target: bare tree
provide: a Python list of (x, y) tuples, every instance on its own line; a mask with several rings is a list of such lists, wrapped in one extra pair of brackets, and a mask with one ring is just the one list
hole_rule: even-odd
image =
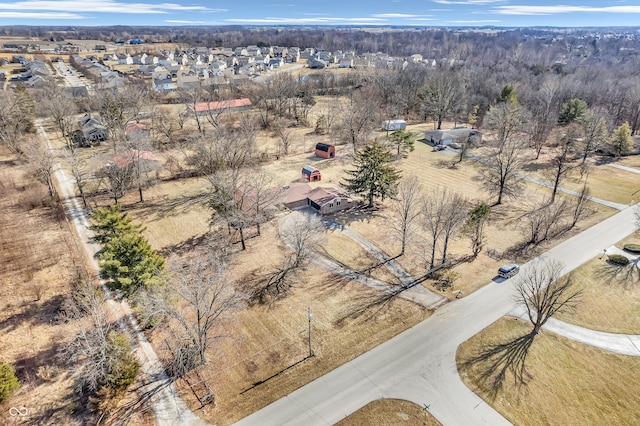
[(463, 196), (457, 193), (451, 193), (446, 202), (446, 207), (443, 233), (442, 250), (442, 264), (446, 264), (449, 243), (451, 239), (455, 237), (463, 225), (467, 215), (466, 208), (467, 202)]
[(144, 203), (143, 191), (143, 187), (149, 184), (150, 180), (149, 173), (158, 170), (160, 163), (150, 152), (151, 146), (151, 141), (146, 133), (135, 132), (126, 138), (124, 144), (128, 149), (123, 155), (128, 163), (126, 167), (131, 168), (131, 177), (137, 188), (139, 195), (139, 201)]
[(443, 240), (443, 254), (442, 263), (446, 263), (446, 257), (448, 245), (450, 239), (463, 223), (465, 215), (464, 208), (464, 199), (458, 194), (452, 192), (446, 189), (436, 189), (425, 197), (422, 207), (422, 224), (423, 228), (427, 233), (426, 241), (429, 252), (427, 259), (430, 270), (434, 268), (436, 255), (436, 248), (441, 239)]
[(578, 221), (589, 215), (590, 211), (587, 207), (587, 203), (590, 197), (590, 193), (589, 189), (587, 185), (588, 180), (586, 178), (582, 188), (577, 198), (573, 207), (571, 222), (568, 229), (572, 229), (576, 225)]
[(212, 210), (212, 222), (222, 220), (226, 225), (230, 234), (232, 229), (239, 232), (242, 250), (246, 249), (244, 229), (252, 223), (251, 213), (247, 209), (243, 208), (248, 192), (241, 187), (240, 174), (239, 170), (228, 170), (226, 171), (219, 171), (207, 177), (212, 186), (211, 196), (208, 202), (209, 206)]
[(564, 197), (560, 202), (552, 203), (548, 200), (543, 200), (541, 204), (533, 207), (525, 216), (524, 219), (526, 226), (521, 228), (528, 238), (527, 244), (537, 244), (564, 231), (566, 228), (563, 224), (563, 220), (569, 213), (571, 209), (571, 203)]
[(289, 121), (285, 118), (280, 117), (272, 121), (271, 125), (275, 136), (277, 137), (279, 142), (278, 147), (278, 152), (284, 156), (288, 156), (290, 148), (293, 142), (293, 134), (289, 128)]
[(28, 130), (31, 125), (29, 114), (30, 103), (28, 98), (25, 94), (15, 91), (0, 91), (0, 143), (6, 146), (13, 153), (21, 154), (22, 150), (23, 134)]
[(522, 144), (520, 140), (514, 137), (509, 137), (501, 146), (499, 141), (490, 149), (488, 154), (485, 158), (485, 163), (488, 167), (483, 172), (484, 181), (483, 182), (486, 189), (497, 194), (497, 198), (496, 205), (502, 204), (503, 196), (514, 197), (519, 194), (521, 186), (521, 179), (519, 174), (524, 163), (524, 152)]
[(296, 212), (291, 214), (290, 219), (283, 224), (280, 235), (284, 243), (292, 250), (294, 255), (290, 262), (292, 267), (297, 268), (302, 266), (309, 258), (313, 251), (322, 241), (324, 237), (324, 227), (319, 217), (312, 214), (305, 214)]
[(584, 163), (576, 163), (571, 154), (575, 151), (575, 147), (582, 138), (582, 130), (578, 125), (570, 124), (565, 128), (566, 133), (562, 135), (558, 144), (555, 150), (554, 155), (551, 161), (552, 168), (551, 170), (553, 174), (551, 175), (553, 183), (551, 198), (550, 203), (555, 201), (556, 195), (561, 182), (565, 178), (574, 170), (580, 167), (584, 167)]
[(423, 195), (423, 189), (416, 176), (410, 176), (401, 181), (398, 186), (396, 196), (392, 203), (393, 216), (390, 225), (395, 237), (400, 240), (401, 246), (400, 256), (404, 255), (407, 247), (415, 239), (418, 226), (418, 222), (421, 212), (420, 205)]
[(322, 135), (328, 134), (332, 142), (335, 142), (336, 138), (336, 133), (335, 129), (338, 127), (340, 120), (340, 108), (338, 104), (334, 102), (325, 102), (317, 106), (318, 116), (315, 125), (315, 132)]
[(187, 367), (193, 368), (207, 363), (207, 350), (213, 341), (221, 337), (221, 333), (216, 331), (216, 327), (233, 311), (241, 306), (244, 300), (243, 295), (237, 291), (234, 284), (227, 276), (225, 263), (218, 254), (211, 252), (203, 255), (193, 256), (183, 262), (175, 261), (169, 266), (170, 278), (169, 285), (163, 286), (161, 290), (163, 294), (153, 297), (152, 309), (154, 314), (160, 313), (175, 320), (176, 327), (172, 329), (175, 334), (177, 342), (183, 342), (194, 351), (196, 355), (195, 364)]
[(437, 129), (441, 129), (442, 122), (446, 118), (456, 109), (461, 100), (461, 96), (463, 92), (463, 82), (457, 78), (456, 74), (448, 72), (440, 72), (428, 77), (425, 85), (416, 93), (423, 113), (423, 117), (430, 116), (436, 121)]
[(538, 265), (534, 265), (522, 275), (515, 285), (517, 293), (516, 298), (517, 302), (526, 309), (528, 317), (533, 326), (532, 335), (536, 335), (548, 320), (556, 314), (572, 310), (576, 308), (583, 291), (574, 289), (574, 282), (571, 275), (563, 277), (564, 264), (556, 260), (549, 260)]
[(202, 134), (205, 134), (204, 120), (201, 114), (197, 110), (197, 105), (206, 101), (206, 91), (200, 86), (196, 86), (180, 90), (179, 93), (188, 115), (195, 120), (198, 132)]
[(96, 108), (99, 112), (102, 120), (109, 130), (110, 136), (113, 141), (114, 153), (117, 148), (116, 142), (124, 139), (124, 134), (127, 124), (137, 119), (146, 99), (142, 90), (139, 86), (134, 85), (124, 90), (102, 90), (97, 93), (95, 98)]
[(496, 133), (495, 144), (500, 148), (505, 145), (508, 141), (514, 140), (518, 134), (522, 132), (522, 127), (524, 120), (524, 111), (521, 105), (516, 102), (502, 102), (491, 107), (484, 120), (488, 127)]
[(85, 184), (87, 179), (86, 162), (82, 159), (81, 159), (77, 150), (70, 150), (68, 154), (68, 158), (72, 176), (73, 176), (79, 193), (82, 199), (84, 207), (87, 207), (87, 201), (85, 191)]
[[(79, 278), (74, 284), (71, 303), (65, 304), (66, 316), (71, 320), (76, 332), (74, 338), (63, 348), (62, 355), (67, 360), (78, 363), (79, 368), (74, 372), (80, 389), (85, 388), (93, 392), (97, 391), (107, 375), (106, 367), (107, 337), (110, 331), (114, 329), (114, 324), (108, 320), (105, 310), (106, 297), (100, 288)], [(86, 315), (90, 321), (82, 320)]]
[(68, 148), (73, 150), (75, 146), (72, 137), (72, 133), (76, 124), (74, 115), (78, 112), (77, 106), (73, 99), (68, 95), (57, 84), (53, 83), (50, 85), (46, 85), (42, 91), (40, 100), (37, 104), (39, 115), (50, 118), (60, 133)]
[(365, 87), (351, 92), (348, 101), (342, 105), (340, 126), (343, 134), (343, 139), (356, 148), (367, 142), (370, 132), (374, 129), (375, 111), (375, 105)]
[[(167, 108), (156, 107), (152, 115), (152, 124), (151, 128), (156, 136), (155, 139), (164, 138), (164, 144), (172, 144), (174, 136), (178, 129), (181, 128), (175, 116)], [(156, 145), (160, 145), (157, 142)]]
[(281, 221), (280, 236), (285, 245), (293, 252), (293, 256), (287, 256), (270, 276), (256, 294), (263, 303), (270, 298), (274, 300), (284, 296), (291, 287), (295, 279), (295, 272), (305, 267), (315, 250), (321, 243), (324, 237), (324, 227), (319, 217), (313, 214), (294, 212)]
[(531, 113), (529, 123), (529, 135), (531, 143), (536, 153), (536, 159), (538, 159), (543, 148), (546, 144), (549, 136), (557, 120), (557, 110), (559, 83), (555, 78), (547, 80), (531, 94), (531, 98), (528, 103), (529, 109)]
[(243, 191), (247, 192), (247, 196), (243, 198), (244, 205), (243, 208), (250, 210), (259, 235), (261, 234), (260, 225), (272, 218), (283, 194), (282, 188), (278, 187), (272, 176), (268, 174), (261, 168), (256, 171), (244, 173), (242, 178), (243, 184)]
[(29, 162), (33, 168), (35, 176), (38, 180), (47, 186), (49, 194), (52, 198), (56, 192), (53, 182), (54, 168), (55, 164), (53, 152), (43, 145), (38, 139), (33, 139), (27, 146), (26, 151)]
[(606, 120), (600, 113), (588, 110), (581, 121), (583, 134), (583, 138), (581, 142), (583, 154), (582, 157), (582, 163), (584, 164), (589, 156), (595, 151), (603, 146), (607, 142), (608, 134)]
[(120, 167), (111, 161), (103, 168), (96, 172), (96, 176), (99, 180), (98, 187), (103, 186), (113, 199), (115, 204), (117, 204), (119, 199), (123, 197), (127, 190), (130, 189), (132, 181), (132, 171), (130, 167)]

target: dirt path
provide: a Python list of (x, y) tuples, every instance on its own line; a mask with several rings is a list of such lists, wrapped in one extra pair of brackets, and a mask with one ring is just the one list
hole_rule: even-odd
[[(208, 423), (196, 416), (179, 397), (169, 380), (156, 353), (140, 329), (126, 301), (116, 301), (101, 279), (103, 289), (108, 299), (106, 306), (113, 318), (119, 318), (122, 327), (130, 330), (135, 338), (134, 346), (138, 357), (141, 363), (141, 370), (150, 384), (145, 387), (142, 392), (150, 390), (157, 386), (160, 390), (149, 400), (159, 426), (171, 426), (180, 424), (197, 425), (204, 425)], [(87, 212), (83, 208), (75, 195), (73, 179), (65, 173), (58, 162), (55, 167), (54, 182), (64, 207), (65, 214), (75, 230), (77, 241), (82, 250), (89, 272), (98, 277), (99, 267), (94, 255), (99, 248), (96, 244), (89, 243), (91, 233), (88, 228)], [(43, 144), (55, 155), (56, 150), (51, 143), (42, 125), (41, 120), (37, 120), (36, 125)]]

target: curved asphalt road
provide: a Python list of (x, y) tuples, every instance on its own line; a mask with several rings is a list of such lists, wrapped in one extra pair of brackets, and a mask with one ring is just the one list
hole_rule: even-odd
[[(501, 282), (494, 281), (471, 295), (442, 307), (430, 318), (355, 359), (242, 420), (237, 425), (331, 425), (372, 401), (381, 398), (400, 398), (422, 405), (427, 404), (431, 413), (444, 425), (506, 425), (510, 423), (465, 386), (459, 376), (454, 357), (459, 345), (515, 308), (513, 283), (520, 277), (516, 276), (510, 280)], [(565, 274), (602, 252), (602, 247), (608, 247), (635, 231), (633, 208), (627, 208), (621, 212), (569, 239), (521, 267), (523, 273), (548, 257), (565, 262)]]

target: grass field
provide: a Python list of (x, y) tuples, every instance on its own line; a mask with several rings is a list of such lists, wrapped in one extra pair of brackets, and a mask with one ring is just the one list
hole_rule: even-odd
[[(556, 318), (578, 325), (592, 329), (613, 333), (634, 334), (640, 334), (640, 279), (640, 272), (636, 265), (631, 264), (625, 267), (621, 267), (611, 264), (604, 259), (594, 258), (574, 271), (573, 276), (576, 288), (584, 291), (580, 303), (575, 312), (568, 314), (559, 314)], [(633, 235), (617, 245), (622, 248), (625, 243), (638, 242), (638, 235)]]
[[(215, 407), (207, 406), (198, 412), (209, 420), (221, 425), (229, 424), (291, 392), (311, 380), (341, 365), (429, 316), (429, 312), (414, 304), (400, 299), (382, 301), (377, 293), (363, 285), (338, 278), (311, 264), (308, 269), (298, 274), (295, 285), (287, 297), (273, 304), (267, 305), (252, 304), (234, 314), (232, 318), (215, 331), (230, 338), (219, 339), (211, 352), (210, 358), (215, 360), (200, 373), (210, 382), (217, 395)], [(237, 252), (228, 260), (232, 278), (248, 290), (255, 288), (260, 279), (266, 277), (288, 253), (279, 241), (276, 224), (272, 223), (263, 227), (262, 236), (248, 239), (246, 252)], [(312, 307), (312, 345), (315, 356), (308, 359), (307, 307)], [(163, 350), (163, 334), (158, 332), (150, 337), (159, 352)], [(190, 391), (183, 386), (183, 394), (187, 399), (192, 398)]]
[(637, 395), (640, 388), (640, 365), (638, 358), (614, 354), (574, 342), (545, 331), (536, 336), (526, 356), (527, 385), (515, 386), (512, 373), (508, 373), (502, 389), (498, 390), (494, 396), (490, 396), (492, 378), (487, 381), (479, 379), (489, 364), (485, 362), (477, 363), (470, 367), (462, 367), (463, 362), (479, 354), (488, 344), (505, 343), (531, 331), (531, 325), (523, 321), (504, 317), (462, 345), (459, 349), (457, 358), (461, 376), (464, 382), (511, 422), (518, 425), (635, 425), (640, 417), (640, 406), (637, 402)]
[(362, 426), (366, 425), (387, 426), (398, 426), (402, 425), (413, 426), (437, 426), (441, 424), (427, 411), (414, 403), (402, 400), (386, 399), (371, 402), (354, 413), (337, 423), (336, 426)]

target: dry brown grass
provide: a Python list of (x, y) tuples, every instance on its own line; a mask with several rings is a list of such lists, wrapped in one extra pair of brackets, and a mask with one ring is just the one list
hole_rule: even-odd
[(629, 156), (621, 158), (616, 161), (616, 164), (619, 164), (624, 166), (636, 168), (640, 169), (640, 155), (632, 155), (634, 156)]
[[(202, 372), (202, 376), (208, 379), (217, 396), (215, 407), (207, 406), (198, 413), (218, 424), (230, 424), (354, 358), (427, 317), (429, 312), (414, 304), (400, 299), (382, 301), (376, 292), (361, 284), (349, 282), (312, 265), (308, 269), (297, 274), (297, 281), (287, 297), (271, 305), (252, 305), (237, 312), (233, 320), (222, 325), (216, 332), (231, 338), (219, 339), (209, 358), (213, 360)], [(261, 278), (268, 276), (288, 253), (279, 240), (275, 222), (263, 227), (262, 236), (247, 240), (247, 251), (234, 253), (229, 262), (230, 271), (237, 281), (248, 290), (254, 288)], [(308, 354), (307, 339), (307, 306), (313, 309), (312, 345), (315, 357), (303, 360)], [(162, 334), (152, 335), (152, 341), (159, 350), (163, 349)], [(185, 398), (193, 398), (189, 390), (183, 387)]]
[[(72, 390), (73, 382), (69, 376), (73, 369), (56, 356), (57, 350), (70, 337), (65, 331), (67, 326), (56, 321), (59, 309), (70, 287), (70, 282), (75, 276), (78, 265), (81, 261), (66, 221), (62, 220), (56, 204), (49, 199), (46, 188), (42, 185), (32, 181), (30, 170), (15, 157), (0, 147), (0, 162), (2, 169), (0, 176), (0, 238), (0, 289), (2, 296), (0, 303), (0, 359), (15, 366), (21, 385), (20, 389), (4, 406), (24, 406), (30, 411), (28, 421), (34, 424), (41, 422), (48, 424), (82, 424), (82, 418), (72, 416), (69, 411), (77, 399)], [(1, 412), (0, 419), (9, 421), (6, 409)]]
[(371, 402), (359, 410), (337, 423), (336, 426), (358, 426), (365, 425), (388, 426), (399, 425), (422, 426), (436, 426), (441, 425), (429, 412), (417, 405), (411, 402), (403, 400), (387, 399), (382, 399)]
[(503, 387), (492, 400), (484, 389), (490, 384), (479, 382), (479, 376), (487, 365), (477, 364), (470, 368), (463, 368), (461, 362), (477, 355), (488, 344), (506, 342), (530, 332), (532, 326), (524, 321), (504, 317), (459, 347), (457, 359), (463, 381), (512, 423), (520, 425), (614, 425), (634, 425), (640, 417), (640, 407), (637, 403), (637, 396), (640, 385), (639, 364), (637, 358), (614, 354), (571, 341), (549, 332), (543, 332), (536, 336), (526, 359), (526, 368), (531, 377), (525, 386), (515, 386), (510, 374)]
[[(453, 287), (442, 294), (450, 298), (455, 297), (453, 291), (462, 290), (466, 295), (480, 288), (495, 277), (497, 268), (508, 261), (522, 262), (552, 247), (561, 241), (613, 214), (614, 210), (589, 202), (589, 208), (593, 211), (587, 218), (582, 220), (575, 229), (524, 253), (507, 255), (512, 248), (526, 240), (521, 230), (522, 223), (521, 218), (530, 208), (549, 196), (549, 190), (529, 183), (524, 186), (523, 196), (513, 200), (506, 200), (504, 204), (492, 207), (492, 216), (486, 228), (486, 248), (473, 262), (462, 262), (455, 266), (455, 270), (460, 274)], [(448, 188), (463, 195), (470, 200), (491, 202), (491, 195), (485, 192), (478, 177), (482, 166), (473, 160), (467, 159), (451, 168), (452, 161), (457, 161), (456, 157), (433, 151), (431, 147), (422, 143), (416, 143), (416, 150), (400, 163), (400, 168), (405, 176), (412, 175), (418, 177), (428, 194), (433, 184)], [(337, 215), (338, 220), (345, 223), (392, 256), (400, 253), (400, 243), (392, 236), (389, 225), (394, 218), (390, 200), (378, 204), (378, 210), (368, 212), (358, 211), (348, 212)], [(422, 276), (427, 269), (419, 242), (409, 248), (406, 255), (396, 259), (407, 271), (417, 278)], [(469, 240), (460, 236), (450, 242), (449, 257), (461, 259), (471, 254)], [(428, 280), (423, 284), (434, 291), (433, 280)], [(505, 257), (488, 256), (489, 249)], [(417, 233), (418, 239), (425, 234), (420, 228)]]
[[(568, 314), (560, 314), (556, 318), (591, 329), (614, 333), (633, 334), (640, 334), (640, 279), (640, 270), (633, 264), (623, 267), (608, 263), (605, 259), (595, 258), (576, 269), (573, 273), (576, 288), (584, 290), (581, 301), (575, 312)], [(625, 243), (637, 242), (639, 238), (635, 235), (629, 237), (618, 244), (621, 249)]]
[(399, 279), (377, 260), (356, 242), (338, 231), (331, 231), (323, 242), (320, 252), (330, 258), (335, 260), (349, 268), (362, 272), (371, 277), (390, 284), (400, 284)]

